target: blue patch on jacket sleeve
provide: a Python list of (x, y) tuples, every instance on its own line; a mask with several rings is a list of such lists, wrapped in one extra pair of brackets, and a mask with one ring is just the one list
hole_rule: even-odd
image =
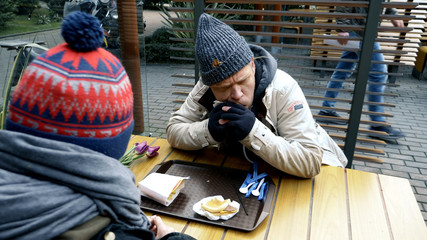
[(299, 104), (294, 106), (294, 110), (302, 109), (303, 108), (303, 104)]

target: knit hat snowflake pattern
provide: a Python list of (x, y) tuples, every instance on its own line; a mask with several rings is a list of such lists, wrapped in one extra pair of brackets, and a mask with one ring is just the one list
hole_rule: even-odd
[(82, 12), (73, 12), (63, 21), (61, 34), (66, 42), (51, 49), (32, 61), (25, 71), (24, 75), (13, 94), (6, 125), (6, 129), (75, 144), (97, 151), (118, 159), (123, 155), (133, 129), (133, 96), (130, 82), (127, 73), (117, 58), (107, 51), (100, 47), (103, 41), (103, 31), (97, 18)]
[(200, 64), (200, 70), (203, 83), (209, 86), (220, 82), (236, 73), (248, 64), (250, 63), (254, 56), (245, 39), (229, 26), (221, 21), (205, 13), (203, 13), (199, 19), (195, 50)]

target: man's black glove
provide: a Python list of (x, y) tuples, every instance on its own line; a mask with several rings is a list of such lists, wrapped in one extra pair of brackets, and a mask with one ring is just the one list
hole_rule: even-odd
[(244, 139), (250, 132), (255, 122), (255, 114), (245, 107), (241, 105), (230, 102), (227, 102), (227, 106), (231, 107), (230, 109), (222, 114), (221, 118), (225, 120), (229, 120), (226, 126), (227, 134), (227, 138), (233, 138), (239, 140)]
[(220, 124), (219, 121), (222, 117), (222, 116), (225, 112), (221, 108), (227, 104), (223, 103), (219, 103), (211, 112), (209, 118), (208, 125), (208, 129), (211, 135), (216, 141), (220, 142), (224, 140), (226, 135), (226, 125), (224, 124)]

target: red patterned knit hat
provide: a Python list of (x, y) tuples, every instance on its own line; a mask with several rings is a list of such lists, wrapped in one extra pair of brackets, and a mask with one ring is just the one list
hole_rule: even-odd
[(34, 60), (27, 68), (12, 97), (6, 129), (30, 134), (46, 138), (72, 143), (92, 149), (118, 159), (123, 155), (133, 129), (133, 96), (130, 82), (127, 73), (117, 58), (107, 51), (100, 47), (103, 40), (103, 32), (97, 19), (91, 15), (81, 12), (73, 12), (67, 16), (62, 25), (62, 35), (66, 42), (53, 48)]

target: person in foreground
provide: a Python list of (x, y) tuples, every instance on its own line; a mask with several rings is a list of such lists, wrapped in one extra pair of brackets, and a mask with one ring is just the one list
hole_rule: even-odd
[(62, 26), (62, 35), (66, 42), (51, 49), (33, 61), (26, 70), (12, 97), (5, 130), (0, 130), (0, 239), (115, 239), (193, 239), (192, 237), (176, 232), (170, 227), (166, 226), (158, 216), (146, 217), (139, 207), (141, 199), (132, 172), (118, 161), (125, 151), (133, 129), (133, 96), (128, 76), (117, 58), (102, 48), (103, 32), (97, 19), (87, 13), (75, 12), (66, 17)]
[(196, 53), (200, 64), (201, 78), (178, 111), (172, 114), (166, 129), (168, 140), (173, 147), (188, 150), (196, 150), (212, 145), (219, 145), (230, 150), (237, 150), (251, 160), (260, 158), (281, 171), (300, 177), (310, 178), (318, 174), (322, 164), (344, 167), (347, 163), (347, 159), (340, 148), (314, 120), (302, 90), (293, 78), (278, 68), (275, 59), (262, 47), (250, 45), (235, 31), (229, 26), (217, 19), (205, 13), (200, 17), (196, 40)]
[[(383, 63), (372, 63), (370, 66), (369, 81), (368, 92), (374, 93), (368, 95), (368, 101), (374, 103), (384, 103), (384, 97), (380, 94), (383, 94), (385, 90), (385, 84), (388, 78), (387, 73), (387, 65)], [(342, 70), (354, 70), (357, 64), (353, 62), (342, 61), (338, 63), (336, 68), (341, 70), (338, 70), (334, 71), (328, 84), (327, 87), (331, 89), (342, 89), (344, 82), (342, 81), (334, 81), (334, 79), (339, 80), (344, 80), (352, 75), (352, 72)], [(390, 126), (384, 126), (372, 124), (369, 130), (382, 131), (388, 133), (388, 135), (381, 135), (370, 132), (370, 136), (387, 141), (394, 140), (404, 137), (406, 135), (398, 130)], [(346, 25), (359, 25), (363, 26), (367, 23), (365, 19), (337, 18), (337, 24)], [(337, 6), (337, 12), (344, 13), (359, 13), (366, 14), (367, 10), (362, 7), (351, 7)], [(373, 48), (372, 61), (384, 62), (384, 55), (380, 52), (374, 52), (380, 50), (380, 44), (376, 41)], [(364, 37), (364, 31), (355, 31), (347, 32), (344, 30), (338, 29), (338, 36), (349, 37)], [(343, 51), (341, 59), (359, 59), (360, 52)], [(345, 121), (338, 119), (320, 119), (319, 122), (329, 123), (341, 125), (346, 125)], [(320, 110), (319, 115), (335, 117), (340, 117), (340, 115), (333, 110)], [(384, 113), (384, 107), (381, 105), (369, 105), (369, 111), (377, 113)], [(386, 123), (385, 117), (379, 114), (370, 115), (370, 119), (375, 122)], [(337, 91), (329, 90), (325, 92), (325, 98), (336, 98), (339, 92)], [(335, 108), (335, 100), (325, 100), (321, 106)], [(394, 27), (404, 27), (404, 24), (402, 20), (393, 19), (391, 21)], [(397, 15), (397, 10), (393, 8), (385, 8), (384, 13), (386, 14)], [(338, 42), (343, 45), (348, 44), (348, 39), (339, 39)]]

